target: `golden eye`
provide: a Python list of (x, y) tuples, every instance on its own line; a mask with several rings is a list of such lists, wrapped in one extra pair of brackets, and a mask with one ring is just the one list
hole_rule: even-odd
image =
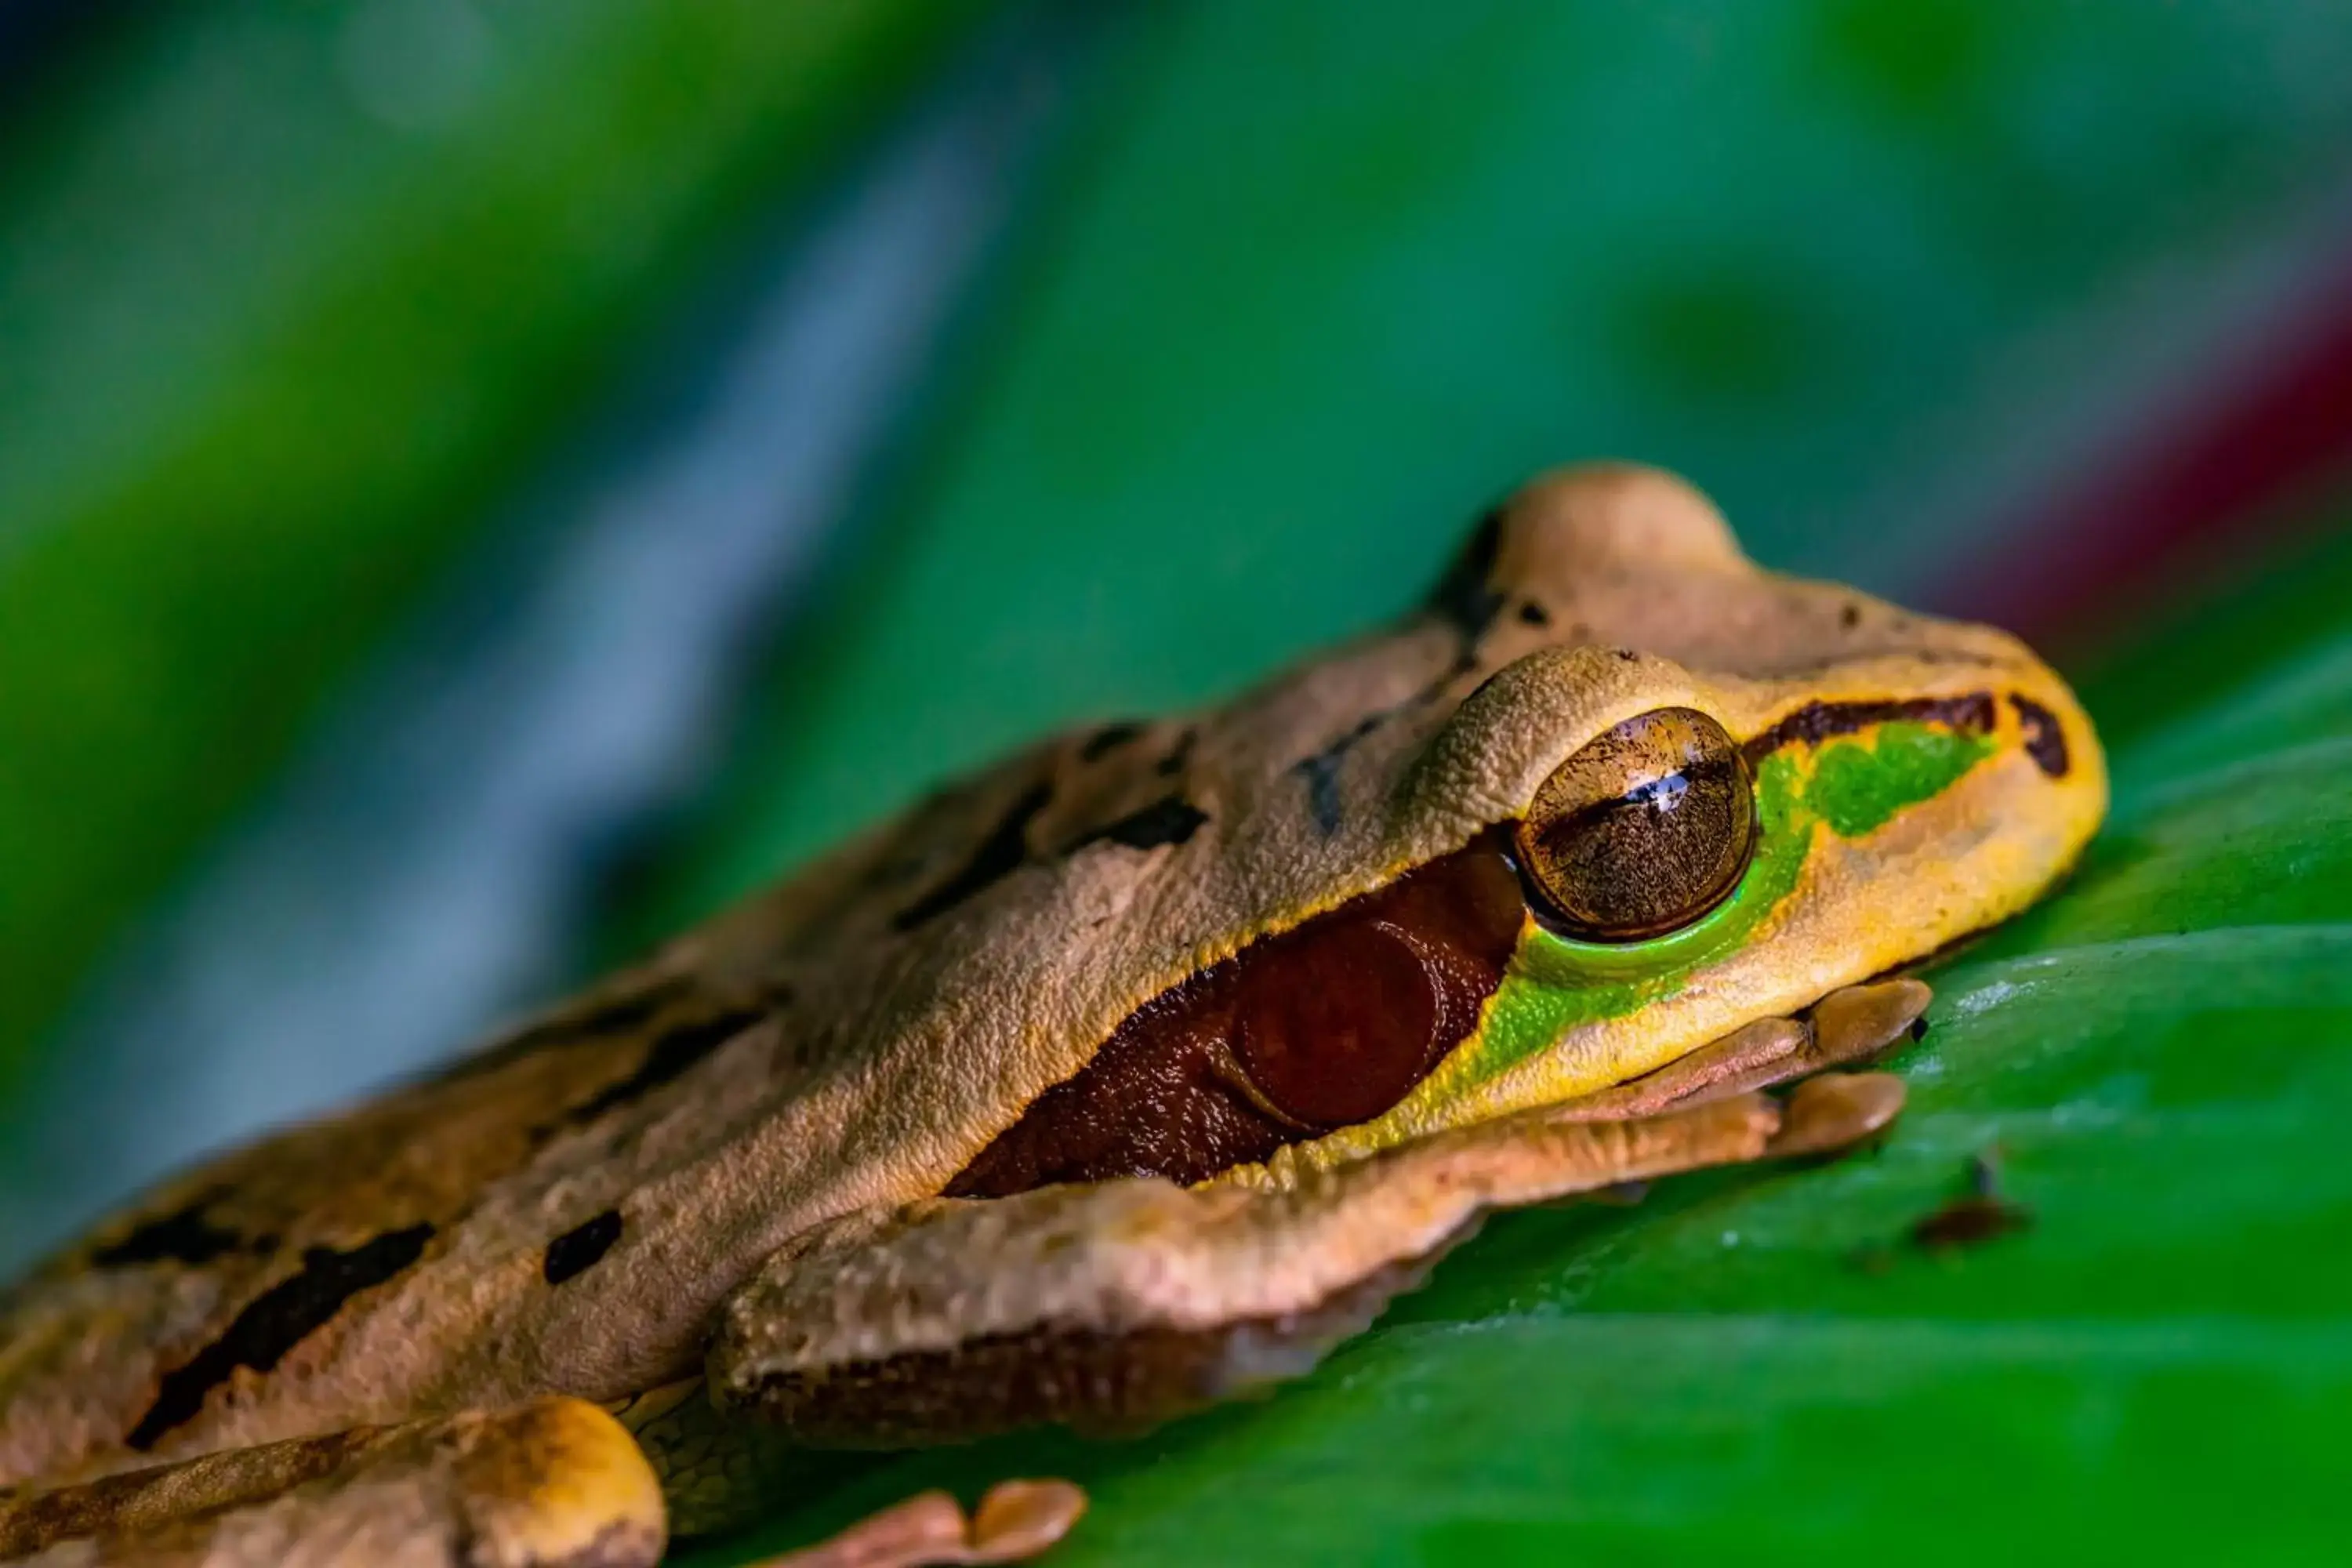
[(1584, 746), (1548, 777), (1515, 835), (1516, 856), (1538, 917), (1561, 935), (1591, 942), (1625, 942), (1663, 935), (1692, 923), (1721, 903), (1738, 884), (1755, 847), (1756, 817), (1751, 773), (1738, 744), (1713, 718), (1692, 709), (1663, 709), (1628, 720)]

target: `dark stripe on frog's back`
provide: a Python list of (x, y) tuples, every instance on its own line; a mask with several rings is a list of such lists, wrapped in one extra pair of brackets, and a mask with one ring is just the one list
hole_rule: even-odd
[(1087, 834), (1073, 849), (1103, 841), (1130, 848), (1146, 850), (1188, 843), (1195, 832), (1209, 821), (1208, 814), (1173, 792)]
[(268, 1234), (247, 1236), (215, 1224), (205, 1212), (219, 1194), (216, 1188), (163, 1214), (141, 1222), (120, 1240), (94, 1247), (88, 1258), (91, 1266), (105, 1268), (165, 1262), (199, 1266), (239, 1251), (267, 1253), (276, 1248), (278, 1238)]
[[(329, 1122), (291, 1129), (253, 1148), (227, 1155), (172, 1208), (90, 1249), (82, 1263), (111, 1271), (149, 1270), (153, 1290), (171, 1291), (184, 1272), (214, 1279), (219, 1299), (195, 1344), (165, 1363), (156, 1398), (142, 1411), (123, 1411), (126, 1444), (148, 1449), (205, 1410), (212, 1391), (247, 1368), (266, 1377), (300, 1343), (338, 1319), (349, 1302), (391, 1284), (425, 1258), (433, 1237), (461, 1226), (484, 1194), (526, 1169), (553, 1132), (619, 1112), (672, 1082), (767, 1012), (695, 1006), (691, 998), (677, 1018), (637, 1037), (600, 1033), (612, 1010), (593, 1012), (561, 1038), (542, 1026), (529, 1031), (537, 1047), (462, 1078), (413, 1086)], [(551, 1240), (542, 1263), (552, 1284), (596, 1263), (619, 1235), (618, 1211), (605, 1210)]]
[(1443, 699), (1453, 685), (1480, 667), (1475, 649), (1466, 647), (1456, 653), (1440, 673), (1395, 704), (1374, 710), (1293, 764), (1288, 769), (1305, 784), (1309, 809), (1319, 831), (1328, 837), (1338, 831), (1344, 818), (1339, 779), (1350, 753), (1358, 745), (1401, 715), (1428, 707)]
[(1467, 647), (1475, 647), (1483, 637), (1507, 599), (1507, 592), (1495, 586), (1492, 580), (1500, 554), (1506, 504), (1497, 502), (1480, 515), (1467, 540), (1426, 599), (1426, 608), (1455, 628)]
[(123, 1439), (127, 1447), (142, 1451), (151, 1450), (166, 1434), (198, 1415), (211, 1391), (232, 1378), (240, 1368), (267, 1373), (310, 1334), (329, 1323), (352, 1298), (394, 1279), (418, 1260), (436, 1231), (428, 1223), (380, 1233), (351, 1249), (307, 1248), (300, 1269), (249, 1300), (217, 1338), (163, 1376), (155, 1399)]
[[(1174, 789), (1072, 836), (1056, 831), (1050, 845), (1034, 844), (1036, 825), (1056, 803), (1056, 779), (1051, 776), (1034, 779), (1000, 812), (960, 865), (890, 917), (893, 930), (907, 934), (985, 894), (1015, 873), (1033, 866), (1051, 864), (1100, 843), (1143, 851), (1183, 845), (1210, 819), (1209, 814)], [(1128, 747), (1148, 731), (1148, 726), (1123, 721), (1097, 730), (1071, 752), (1083, 763), (1097, 763)], [(1180, 733), (1170, 752), (1151, 765), (1151, 773), (1164, 779), (1181, 772), (1194, 742), (1193, 730)], [(958, 792), (950, 792), (937, 804), (917, 810), (939, 812), (948, 821)], [(986, 789), (991, 782), (985, 775), (967, 788)]]
[(159, 1205), (126, 1215), (105, 1229), (77, 1261), (90, 1268), (128, 1268), (167, 1263), (206, 1268), (239, 1253), (264, 1259), (287, 1244), (303, 1245), (389, 1223), (455, 1224), (486, 1190), (522, 1169), (557, 1134), (623, 1110), (669, 1086), (791, 1000), (780, 990), (774, 1007), (722, 1005), (677, 980), (586, 1012), (536, 1024), (450, 1072), (391, 1093), (327, 1121), (290, 1128), (255, 1145), (226, 1153)]
[(963, 865), (931, 890), (898, 911), (891, 923), (898, 931), (908, 931), (980, 894), (1028, 862), (1028, 826), (1051, 803), (1053, 789), (1051, 780), (1041, 780), (1019, 795), (982, 838)]
[(575, 999), (426, 1075), (420, 1082), (437, 1085), (472, 1079), (547, 1049), (562, 1049), (593, 1040), (628, 1038), (643, 1032), (664, 1008), (692, 992), (693, 975), (681, 973), (652, 977), (640, 985), (604, 994), (602, 987), (586, 998)]
[(1082, 762), (1096, 762), (1142, 736), (1150, 728), (1146, 721), (1124, 720), (1103, 724), (1089, 734), (1077, 747), (1077, 755)]
[[(568, 1110), (561, 1120), (571, 1124), (585, 1124), (608, 1111), (632, 1102), (676, 1080), (727, 1043), (771, 1016), (775, 1009), (771, 1007), (721, 1008), (705, 1015), (690, 1014), (667, 1023), (655, 1032), (636, 1068)], [(778, 1005), (789, 1004), (789, 993), (784, 993)]]

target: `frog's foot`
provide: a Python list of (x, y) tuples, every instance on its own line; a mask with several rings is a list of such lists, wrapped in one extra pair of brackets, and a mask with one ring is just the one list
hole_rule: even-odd
[(110, 1568), (247, 1568), (362, 1563), (418, 1568), (631, 1568), (658, 1563), (666, 1542), (661, 1495), (652, 1469), (628, 1435), (607, 1413), (579, 1400), (553, 1396), (500, 1411), (341, 1432), (221, 1452), (29, 1496), (0, 1506), (0, 1560), (52, 1564), (106, 1564)]
[(987, 1201), (940, 1200), (836, 1220), (780, 1253), (727, 1304), (709, 1369), (714, 1399), (778, 1419), (795, 1440), (825, 1447), (894, 1447), (961, 1439), (1045, 1421), (1109, 1431), (1134, 1429), (1309, 1368), (1329, 1344), (1365, 1327), (1391, 1297), (1412, 1287), (1488, 1212), (1706, 1166), (1822, 1151), (1870, 1135), (1901, 1106), (1901, 1083), (1882, 1074), (1818, 1078), (1798, 1088), (1785, 1108), (1758, 1093), (1734, 1094), (1653, 1117), (1596, 1121), (1547, 1107), (1435, 1134), (1278, 1189), (1218, 1183), (1188, 1189), (1154, 1178), (1053, 1187)]
[(763, 1562), (760, 1568), (928, 1568), (931, 1565), (1003, 1564), (1029, 1561), (1058, 1542), (1084, 1512), (1087, 1501), (1084, 1490), (1066, 1480), (1013, 1480), (993, 1486), (968, 1519), (953, 1497), (942, 1490), (924, 1492), (864, 1520), (824, 1542)]
[(1916, 1038), (1933, 993), (1925, 983), (1907, 977), (1844, 987), (1828, 994), (1800, 1016), (1761, 1019), (1637, 1079), (1561, 1105), (1561, 1113), (1593, 1121), (1646, 1116), (1732, 1094), (1769, 1088), (1829, 1069), (1870, 1060), (1907, 1037)]

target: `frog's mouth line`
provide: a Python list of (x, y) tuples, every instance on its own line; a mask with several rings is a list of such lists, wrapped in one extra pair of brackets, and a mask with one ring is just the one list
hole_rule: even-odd
[(1906, 976), (1843, 986), (1795, 1015), (1760, 1018), (1633, 1079), (1557, 1104), (1554, 1110), (1581, 1120), (1622, 1120), (1664, 1112), (1748, 1090), (1770, 1088), (1822, 1071), (1871, 1062), (1904, 1041), (1924, 1038), (1932, 991), (1924, 982)]

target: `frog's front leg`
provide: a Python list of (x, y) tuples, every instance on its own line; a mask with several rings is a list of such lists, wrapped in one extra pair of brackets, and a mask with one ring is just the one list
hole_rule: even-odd
[(323, 1568), (329, 1564), (383, 1564), (397, 1568), (638, 1568), (659, 1562), (666, 1538), (661, 1494), (652, 1468), (630, 1435), (602, 1408), (559, 1395), (505, 1409), (348, 1431), (221, 1452), (0, 1502), (0, 1560), (47, 1564), (104, 1564), (110, 1568)]
[(1654, 1117), (1594, 1122), (1550, 1107), (1439, 1133), (1276, 1190), (1229, 1183), (1186, 1188), (1155, 1178), (1045, 1188), (990, 1201), (935, 1200), (890, 1213), (850, 1215), (804, 1237), (772, 1260), (727, 1304), (709, 1366), (713, 1397), (724, 1406), (763, 1413), (802, 1443), (854, 1447), (898, 1447), (965, 1439), (1045, 1421), (1112, 1432), (1139, 1428), (1310, 1367), (1332, 1343), (1359, 1331), (1493, 1209), (1545, 1201), (1701, 1167), (1843, 1146), (1884, 1127), (1901, 1105), (1900, 1082), (1880, 1074), (1812, 1079), (1781, 1106), (1758, 1093), (1738, 1094)]

